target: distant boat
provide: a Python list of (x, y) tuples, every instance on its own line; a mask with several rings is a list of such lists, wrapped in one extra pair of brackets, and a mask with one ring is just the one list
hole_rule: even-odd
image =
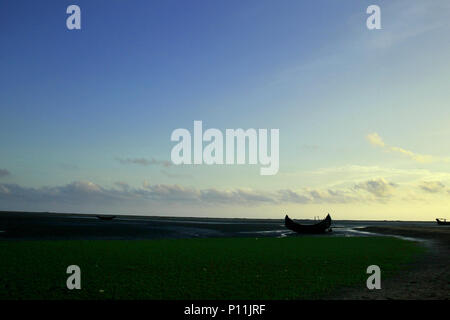
[(299, 224), (291, 219), (286, 215), (285, 218), (285, 227), (295, 232), (303, 234), (312, 234), (330, 232), (332, 231), (331, 226), (331, 224), (332, 220), (330, 215), (328, 214), (325, 219), (316, 224), (308, 225)]
[(437, 224), (440, 225), (450, 225), (450, 221), (446, 221), (446, 219), (440, 219), (436, 218)]
[(117, 217), (114, 215), (97, 215), (96, 217), (101, 220), (112, 220)]

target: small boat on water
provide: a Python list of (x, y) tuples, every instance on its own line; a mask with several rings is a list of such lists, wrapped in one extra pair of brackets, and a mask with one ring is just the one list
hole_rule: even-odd
[(442, 219), (436, 218), (437, 224), (440, 225), (450, 225), (450, 221), (446, 221), (446, 219)]
[(117, 217), (114, 215), (97, 215), (96, 217), (101, 220), (112, 220)]
[(285, 217), (285, 227), (295, 232), (303, 234), (312, 234), (330, 232), (332, 231), (331, 226), (332, 220), (330, 215), (328, 214), (325, 219), (324, 219), (318, 223), (310, 225), (306, 225), (298, 223), (289, 218), (287, 214)]

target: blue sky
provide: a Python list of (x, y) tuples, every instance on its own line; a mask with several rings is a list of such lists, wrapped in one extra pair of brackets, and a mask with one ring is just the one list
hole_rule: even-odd
[[(382, 12), (382, 30), (369, 31), (366, 27), (366, 8), (372, 1), (13, 1), (0, 3), (0, 144), (1, 150), (0, 209), (96, 212), (111, 211), (150, 214), (277, 217), (279, 210), (286, 208), (306, 217), (317, 215), (331, 208), (343, 218), (409, 218), (411, 199), (417, 200), (412, 219), (429, 219), (435, 212), (444, 213), (449, 202), (450, 115), (448, 82), (450, 45), (448, 15), (450, 7), (447, 1), (376, 1)], [(165, 166), (161, 163), (170, 159), (170, 133), (177, 128), (192, 128), (194, 120), (202, 120), (206, 128), (280, 128), (280, 171), (276, 176), (261, 177), (258, 166)], [(66, 27), (66, 9), (69, 4), (79, 4), (82, 14), (82, 30), (69, 31)], [(215, 207), (216, 198), (198, 196), (211, 193), (209, 189), (222, 196), (220, 209)], [(388, 147), (375, 144), (366, 137), (376, 132)], [(432, 161), (420, 162), (409, 153), (432, 156)], [(122, 208), (109, 199), (118, 197), (125, 200)], [(122, 162), (117, 159), (146, 159), (149, 164), (137, 161)], [(424, 185), (437, 187), (437, 192), (428, 192)], [(296, 196), (286, 199), (286, 189)]]

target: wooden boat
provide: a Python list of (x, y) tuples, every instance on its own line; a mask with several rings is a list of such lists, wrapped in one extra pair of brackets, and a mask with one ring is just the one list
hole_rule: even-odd
[(291, 219), (286, 215), (285, 218), (285, 227), (295, 232), (303, 234), (310, 234), (330, 232), (332, 231), (331, 226), (331, 224), (332, 220), (330, 215), (328, 214), (325, 219), (318, 223), (311, 225), (303, 225), (296, 222)]
[(101, 220), (112, 220), (117, 217), (114, 215), (97, 215), (96, 217)]
[(450, 225), (450, 221), (446, 221), (446, 219), (440, 219), (436, 218), (437, 224), (440, 225)]

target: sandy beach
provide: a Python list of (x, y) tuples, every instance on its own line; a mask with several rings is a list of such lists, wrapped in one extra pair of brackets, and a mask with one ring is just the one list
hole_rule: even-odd
[(386, 235), (392, 235), (416, 239), (424, 246), (428, 249), (426, 254), (413, 264), (410, 269), (395, 277), (382, 282), (382, 290), (377, 290), (369, 291), (365, 288), (345, 290), (339, 295), (331, 298), (338, 299), (362, 300), (373, 299), (427, 300), (446, 300), (450, 299), (450, 227), (446, 226), (435, 226), (431, 227), (417, 226), (371, 226), (362, 228), (362, 231)]

